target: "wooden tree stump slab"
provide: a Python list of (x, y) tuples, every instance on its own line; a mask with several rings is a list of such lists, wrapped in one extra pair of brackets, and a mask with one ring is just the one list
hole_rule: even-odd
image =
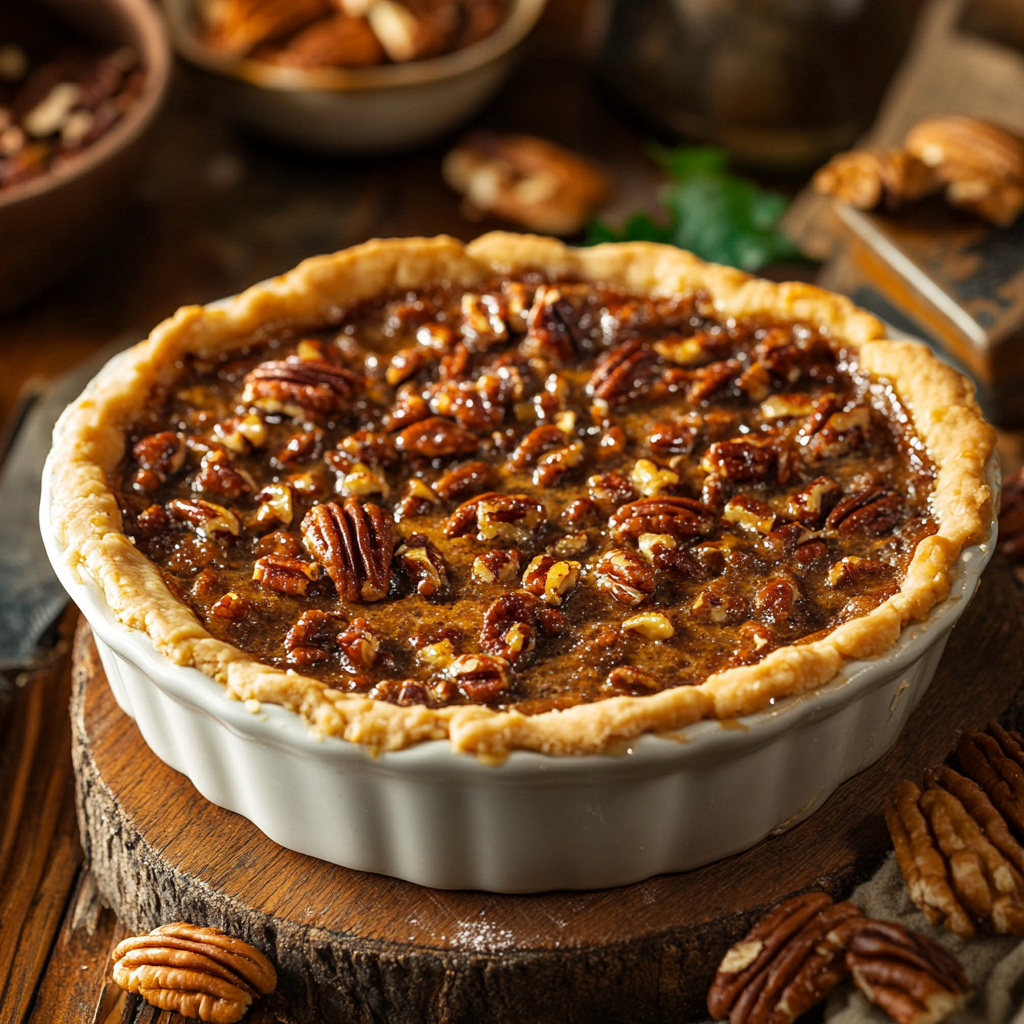
[(704, 998), (717, 962), (764, 908), (798, 891), (819, 886), (840, 899), (875, 868), (890, 847), (881, 808), (890, 786), (947, 757), (961, 728), (980, 726), (1012, 706), (1024, 663), (1021, 594), (1007, 566), (994, 562), (950, 641), (935, 681), (893, 750), (873, 767), (846, 783), (812, 818), (744, 853), (701, 869), (607, 891), (514, 895), (437, 891), (377, 875), (349, 870), (282, 849), (244, 818), (206, 802), (185, 778), (157, 760), (110, 694), (87, 625), (81, 625), (77, 641), (72, 719), (78, 810), (83, 843), (101, 892), (128, 928), (138, 932), (175, 919), (218, 926), (264, 949), (277, 964), (280, 982), (270, 1010), (288, 1024), (430, 1024), (681, 1022), (705, 1017)]

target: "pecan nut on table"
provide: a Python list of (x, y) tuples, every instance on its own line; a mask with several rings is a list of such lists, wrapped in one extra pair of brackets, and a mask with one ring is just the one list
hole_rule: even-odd
[(188, 360), (180, 382), (153, 397), (143, 421), (135, 423), (117, 487), (126, 532), (212, 634), (274, 665), (297, 668), (337, 689), (399, 704), (485, 704), (530, 714), (702, 682), (717, 671), (754, 663), (779, 647), (816, 638), (876, 607), (899, 588), (918, 541), (937, 529), (928, 507), (935, 471), (890, 385), (860, 373), (850, 355), (812, 326), (750, 318), (719, 322), (706, 296), (636, 297), (603, 287), (527, 276), (496, 279), (474, 290), (450, 286), (387, 296), (354, 309), (339, 323), (314, 333), (279, 331), (217, 361)]
[(968, 938), (984, 927), (1001, 934), (1024, 935), (1024, 849), (1019, 841), (1024, 837), (1024, 738), (991, 722), (985, 732), (964, 732), (956, 750), (964, 775), (945, 765), (926, 770), (923, 791), (911, 781), (897, 785), (886, 804), (886, 819), (911, 899), (934, 924), (940, 924), (954, 933)]
[(895, 923), (865, 918), (851, 903), (834, 904), (825, 893), (811, 892), (796, 897), (774, 908), (739, 942), (726, 953), (707, 997), (708, 1013), (715, 1019), (728, 1017), (730, 1024), (789, 1024), (824, 999), (831, 990), (850, 976), (869, 1001), (882, 1008), (899, 1024), (932, 1024), (963, 1005), (972, 988), (960, 965), (934, 942)]
[(254, 947), (215, 928), (179, 922), (158, 927), (148, 934), (124, 939), (112, 952), (114, 981), (129, 992), (139, 994), (152, 1005), (215, 1024), (232, 1024), (243, 1017), (255, 997), (272, 993), (277, 985), (276, 972), (271, 962)]

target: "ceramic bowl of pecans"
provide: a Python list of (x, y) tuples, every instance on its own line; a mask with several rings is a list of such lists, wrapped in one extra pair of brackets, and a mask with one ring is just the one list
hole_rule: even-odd
[(490, 99), (510, 72), (518, 50), (544, 9), (545, 0), (307, 0), (289, 4), (252, 0), (230, 0), (217, 4), (185, 0), (162, 0), (175, 50), (204, 77), (204, 88), (227, 116), (255, 132), (285, 143), (326, 152), (371, 153), (407, 149), (436, 138), (468, 119)]
[(80, 260), (91, 241), (113, 223), (144, 155), (147, 134), (166, 94), (170, 71), (170, 49), (160, 17), (145, 0), (97, 0), (86, 5), (69, 0), (49, 0), (39, 4), (13, 4), (0, 10), (0, 237), (0, 312), (40, 292)]

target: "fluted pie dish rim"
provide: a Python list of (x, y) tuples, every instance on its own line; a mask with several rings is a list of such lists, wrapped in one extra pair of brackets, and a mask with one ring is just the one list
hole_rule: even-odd
[[(574, 250), (552, 239), (495, 232), (466, 245), (446, 237), (379, 240), (305, 261), (294, 270), (216, 305), (186, 307), (158, 326), (147, 340), (109, 364), (59, 421), (48, 468), (50, 539), (68, 574), (88, 576), (102, 592), (105, 605), (123, 626), (145, 632), (156, 650), (176, 665), (193, 667), (222, 683), (229, 697), (282, 705), (298, 712), (320, 734), (340, 737), (380, 752), (447, 737), (453, 751), (499, 760), (511, 751), (528, 750), (557, 755), (599, 753), (648, 733), (676, 732), (703, 719), (731, 719), (759, 713), (778, 701), (819, 690), (852, 662), (880, 656), (893, 647), (911, 622), (920, 622), (946, 597), (964, 551), (987, 538), (993, 526), (993, 491), (987, 471), (995, 436), (978, 411), (971, 384), (918, 343), (887, 341), (882, 323), (843, 297), (806, 284), (766, 282), (666, 246), (632, 242)], [(762, 315), (812, 323), (856, 352), (862, 369), (893, 384), (937, 468), (932, 504), (939, 531), (918, 543), (900, 590), (868, 614), (849, 620), (814, 642), (779, 648), (755, 664), (715, 673), (703, 683), (640, 696), (621, 696), (534, 715), (470, 705), (441, 707), (403, 706), (331, 690), (324, 682), (264, 664), (208, 633), (188, 606), (172, 595), (157, 570), (122, 532), (117, 500), (107, 483), (124, 457), (125, 429), (155, 384), (172, 382), (182, 355), (214, 356), (240, 346), (259, 332), (285, 325), (312, 327), (337, 319), (349, 306), (396, 288), (408, 290), (443, 280), (465, 285), (528, 268), (657, 296), (708, 291), (720, 318)]]

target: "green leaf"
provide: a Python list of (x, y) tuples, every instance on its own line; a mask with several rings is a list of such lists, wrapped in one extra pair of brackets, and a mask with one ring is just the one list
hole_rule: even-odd
[(803, 259), (800, 249), (779, 229), (778, 224), (788, 205), (787, 199), (779, 194), (761, 189), (756, 183), (728, 172), (726, 151), (713, 147), (680, 147), (668, 149), (653, 143), (647, 148), (653, 159), (665, 169), (670, 179), (660, 198), (666, 215), (664, 225), (643, 213), (634, 214), (619, 231), (597, 220), (589, 226), (588, 242), (641, 240), (670, 243), (693, 252), (703, 259), (755, 271), (773, 261)]

